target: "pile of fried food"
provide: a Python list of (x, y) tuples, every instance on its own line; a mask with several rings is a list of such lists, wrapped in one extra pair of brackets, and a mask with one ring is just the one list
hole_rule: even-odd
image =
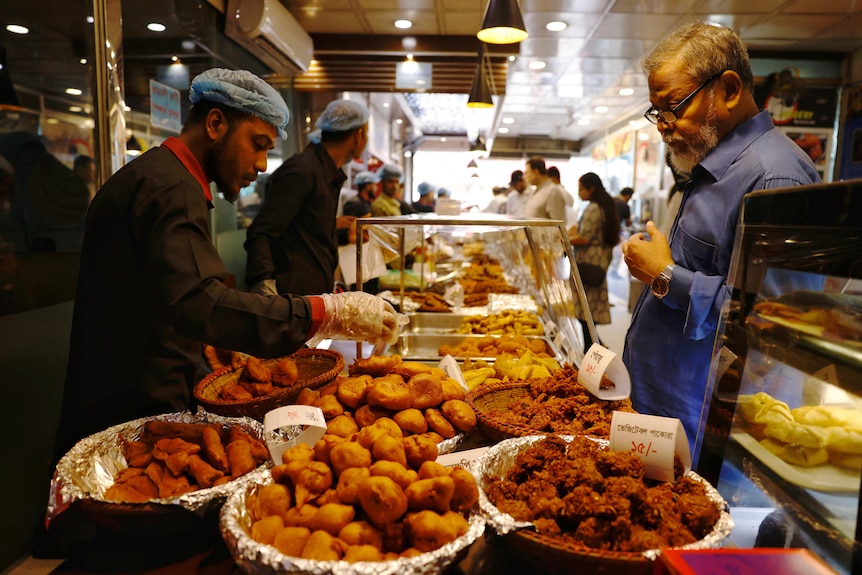
[(260, 359), (253, 356), (247, 356), (240, 368), (240, 373), (236, 383), (228, 383), (219, 389), (219, 398), (228, 401), (249, 401), (255, 398), (267, 396), (281, 389), (290, 388), (297, 382), (299, 376), (297, 364), (288, 357), (281, 358), (270, 368)]
[(286, 555), (313, 560), (384, 561), (413, 556), (437, 549), (467, 532), (468, 524), (465, 515), (478, 501), (478, 487), (473, 476), (461, 467), (447, 468), (436, 462), (437, 450), (433, 442), (420, 445), (403, 436), (401, 428), (390, 418), (380, 418), (349, 439), (327, 433), (312, 447), (300, 443), (284, 452), (281, 464), (271, 470), (273, 482), (261, 487), (246, 500), (252, 518), (251, 535), (257, 541), (273, 546)]
[(451, 306), (441, 295), (433, 291), (417, 292), (408, 291), (407, 293), (411, 300), (421, 305), (416, 311), (422, 312), (439, 313), (451, 311)]
[(526, 394), (513, 400), (505, 406), (489, 408), (485, 414), (496, 422), (511, 426), (520, 427), (533, 432), (548, 432), (565, 435), (590, 435), (609, 438), (611, 417), (614, 411), (635, 412), (629, 398), (618, 401), (608, 401), (597, 398), (578, 382), (578, 370), (569, 364), (565, 364), (548, 378), (533, 378), (526, 381)]
[(468, 387), (471, 391), (483, 384), (496, 384), (533, 378), (547, 378), (561, 368), (560, 362), (546, 354), (539, 355), (527, 350), (519, 357), (504, 353), (497, 357), (493, 363), (480, 359), (476, 360), (466, 359), (462, 365), (462, 374)]
[(574, 437), (570, 443), (557, 436), (548, 436), (519, 453), (504, 477), (497, 477), (486, 483), (485, 490), (489, 500), (501, 511), (520, 521), (532, 521), (539, 533), (579, 547), (624, 552), (635, 552), (689, 544), (704, 538), (713, 529), (721, 514), (719, 507), (708, 496), (703, 483), (683, 475), (680, 460), (676, 459), (674, 484), (646, 480), (644, 463), (632, 452), (612, 452), (586, 437)]
[(537, 315), (531, 312), (521, 310), (519, 311), (507, 310), (500, 313), (495, 313), (484, 315), (473, 315), (464, 317), (460, 326), (454, 333), (463, 334), (478, 334), (499, 335), (504, 334), (530, 336), (544, 336), (544, 328)]
[(519, 335), (504, 334), (499, 336), (469, 337), (469, 336), (454, 346), (445, 343), (438, 346), (438, 354), (442, 357), (449, 354), (455, 357), (473, 358), (486, 357), (497, 357), (503, 354), (520, 356), (529, 351), (541, 357), (550, 357), (548, 346), (544, 339)]
[(224, 484), (253, 470), (270, 458), (265, 444), (241, 426), (203, 423), (186, 423), (153, 420), (145, 422), (140, 439), (124, 441), (123, 451), (128, 467), (120, 470), (115, 476), (113, 485), (106, 490), (106, 500), (136, 503), (154, 499), (175, 497), (185, 493)]
[(759, 441), (762, 446), (786, 462), (803, 467), (812, 467), (828, 463), (840, 467), (857, 471), (862, 469), (862, 409), (837, 406), (804, 406), (792, 409), (785, 403), (764, 392), (751, 395), (739, 395), (737, 407), (738, 422), (746, 432)]
[(463, 305), (468, 307), (488, 305), (488, 293), (519, 293), (518, 289), (512, 286), (504, 279), (502, 266), (496, 259), (486, 256), (481, 256), (474, 259), (458, 280), (464, 291)]
[(477, 420), (473, 409), (464, 401), (465, 391), (457, 381), (447, 376), (442, 369), (415, 362), (404, 362), (399, 355), (358, 358), (348, 369), (349, 375), (323, 391), (302, 389), (296, 403), (320, 407), (327, 421), (328, 432), (340, 437), (352, 437), (381, 418), (391, 418), (399, 427), (403, 435), (430, 438), (433, 445), (461, 433), (467, 433), (475, 427)]

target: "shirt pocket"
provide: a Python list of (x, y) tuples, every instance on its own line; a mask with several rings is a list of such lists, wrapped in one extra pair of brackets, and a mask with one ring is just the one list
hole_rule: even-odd
[(679, 226), (678, 234), (680, 244), (684, 257), (682, 262), (685, 267), (693, 271), (699, 271), (708, 275), (714, 275), (717, 269), (718, 247), (690, 234), (683, 228)]

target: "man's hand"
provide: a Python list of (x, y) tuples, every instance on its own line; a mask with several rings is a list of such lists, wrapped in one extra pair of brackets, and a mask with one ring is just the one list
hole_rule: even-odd
[(622, 250), (625, 262), (629, 268), (631, 274), (639, 280), (645, 283), (650, 283), (668, 264), (674, 264), (670, 247), (667, 239), (652, 221), (648, 221), (646, 225), (646, 233), (639, 232), (631, 236), (629, 240), (623, 243)]

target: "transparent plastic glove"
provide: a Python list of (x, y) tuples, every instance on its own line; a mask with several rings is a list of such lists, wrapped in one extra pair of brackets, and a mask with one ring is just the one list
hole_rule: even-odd
[(250, 292), (255, 294), (262, 295), (278, 295), (278, 293), (275, 279), (266, 279), (260, 281), (255, 284), (250, 288)]
[(400, 334), (401, 327), (409, 322), (407, 316), (395, 312), (391, 304), (379, 297), (363, 292), (346, 292), (339, 294), (321, 294), (325, 307), (325, 316), (319, 329), (309, 342), (309, 346), (314, 347), (323, 339), (348, 339), (373, 343), (377, 349), (396, 342)]

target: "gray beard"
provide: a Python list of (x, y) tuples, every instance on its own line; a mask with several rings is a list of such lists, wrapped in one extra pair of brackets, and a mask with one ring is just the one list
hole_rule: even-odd
[[(705, 122), (698, 131), (696, 135), (689, 140), (685, 141), (686, 147), (683, 151), (677, 152), (674, 148), (670, 148), (670, 161), (672, 168), (678, 172), (690, 174), (695, 166), (701, 162), (711, 150), (717, 146), (719, 138), (718, 137), (716, 115), (714, 101), (710, 92), (710, 100)], [(672, 141), (666, 139), (665, 143)]]

